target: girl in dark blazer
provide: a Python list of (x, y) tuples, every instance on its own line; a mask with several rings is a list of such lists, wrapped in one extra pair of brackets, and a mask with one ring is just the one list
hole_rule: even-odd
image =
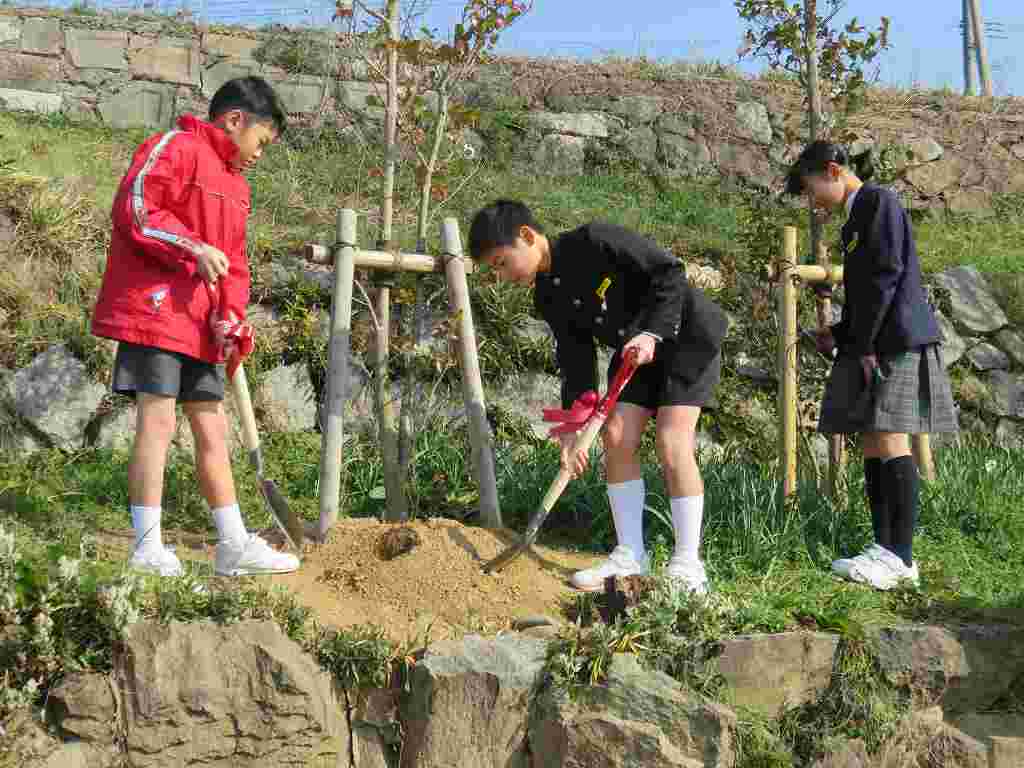
[(955, 432), (958, 427), (948, 376), (939, 355), (940, 330), (925, 292), (910, 221), (894, 192), (861, 180), (850, 168), (848, 155), (842, 147), (820, 140), (807, 147), (790, 171), (787, 187), (789, 194), (807, 194), (818, 211), (844, 210), (848, 218), (842, 230), (844, 300), (841, 322), (818, 334), (817, 348), (828, 356), (839, 350), (827, 384), (818, 429), (825, 434), (860, 434), (864, 456), (865, 485), (872, 513), (875, 542), (856, 556), (835, 561), (831, 567), (839, 576), (886, 590), (905, 580), (918, 585), (919, 571), (911, 550), (919, 503), (919, 477), (910, 447), (909, 434)]
[[(687, 281), (682, 262), (650, 240), (627, 229), (600, 221), (587, 224), (548, 240), (528, 208), (518, 201), (498, 200), (476, 213), (469, 232), (470, 256), (491, 265), (502, 279), (533, 286), (535, 308), (552, 329), (562, 380), (562, 406), (567, 409), (587, 390), (596, 390), (596, 347), (598, 342), (615, 350), (607, 373), (611, 380), (627, 350), (636, 349), (638, 366), (603, 428), (608, 492), (618, 544), (607, 561), (573, 575), (572, 582), (580, 590), (602, 590), (606, 576), (646, 574), (649, 568), (642, 527), (645, 487), (636, 453), (648, 421), (655, 416), (657, 425), (656, 444), (669, 495), (676, 540), (675, 552), (666, 570), (669, 577), (692, 592), (704, 593), (708, 585), (699, 551), (703, 506), (703, 486), (695, 456), (695, 435), (700, 409), (711, 401), (720, 376), (720, 346), (729, 322), (721, 309)], [(579, 475), (587, 465), (587, 455), (569, 456), (575, 436), (562, 435), (562, 464)]]

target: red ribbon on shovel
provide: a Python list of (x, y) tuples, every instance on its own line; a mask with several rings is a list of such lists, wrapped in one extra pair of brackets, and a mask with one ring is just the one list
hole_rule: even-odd
[[(218, 286), (205, 282), (207, 287), (212, 303), (217, 306), (218, 320), (211, 322), (215, 326), (219, 324), (218, 334), (223, 336), (225, 350), (229, 350), (225, 363), (227, 376), (229, 380), (233, 378), (235, 372), (243, 359), (249, 355), (254, 349), (254, 328), (249, 324), (240, 322), (227, 307), (227, 292), (221, 287), (218, 292)], [(219, 291), (219, 302), (216, 296)]]
[(582, 429), (588, 420), (596, 415), (603, 419), (608, 416), (625, 386), (637, 367), (635, 350), (630, 348), (611, 382), (605, 399), (600, 399), (597, 392), (589, 390), (580, 395), (569, 409), (543, 409), (543, 421), (548, 422), (558, 422), (549, 431), (549, 437), (575, 433)]

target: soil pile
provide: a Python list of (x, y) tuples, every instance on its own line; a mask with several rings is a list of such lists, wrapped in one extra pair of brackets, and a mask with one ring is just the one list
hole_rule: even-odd
[[(300, 571), (274, 579), (294, 591), (301, 602), (314, 610), (322, 622), (341, 627), (370, 623), (384, 627), (395, 640), (422, 639), (429, 626), (430, 641), (472, 633), (492, 634), (510, 626), (513, 618), (537, 614), (562, 617), (561, 601), (575, 593), (567, 581), (573, 571), (593, 564), (598, 557), (536, 547), (496, 574), (483, 575), (482, 565), (515, 540), (517, 535), (507, 530), (492, 531), (445, 519), (431, 519), (403, 525), (387, 524), (372, 520), (343, 520), (334, 527), (326, 544), (307, 548)], [(401, 541), (403, 552), (394, 556), (394, 541)]]

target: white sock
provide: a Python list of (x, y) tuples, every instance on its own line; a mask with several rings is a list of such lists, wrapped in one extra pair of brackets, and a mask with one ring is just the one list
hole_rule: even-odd
[(234, 504), (213, 509), (212, 513), (218, 533), (219, 543), (239, 543), (245, 541), (248, 534), (244, 523), (242, 519), (239, 504)]
[(135, 550), (138, 551), (162, 547), (161, 528), (161, 506), (151, 507), (132, 504), (130, 508), (132, 523), (135, 533)]
[(696, 496), (671, 498), (670, 503), (676, 542), (674, 556), (693, 561), (699, 560), (704, 495)]
[(642, 560), (645, 555), (645, 548), (643, 536), (643, 515), (645, 496), (645, 488), (644, 479), (640, 479), (614, 484), (608, 484), (607, 489), (618, 543), (630, 547), (638, 560)]

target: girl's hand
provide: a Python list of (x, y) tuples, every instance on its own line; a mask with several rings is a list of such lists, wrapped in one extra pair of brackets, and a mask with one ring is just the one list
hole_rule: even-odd
[(559, 440), (561, 445), (561, 466), (570, 472), (573, 479), (580, 477), (586, 470), (588, 463), (588, 456), (586, 452), (579, 450), (573, 458), (572, 453), (576, 439), (576, 434), (564, 434), (559, 436)]
[(622, 357), (625, 357), (630, 349), (636, 349), (636, 362), (637, 366), (649, 363), (653, 360), (657, 341), (654, 337), (642, 333), (632, 338), (622, 349)]

